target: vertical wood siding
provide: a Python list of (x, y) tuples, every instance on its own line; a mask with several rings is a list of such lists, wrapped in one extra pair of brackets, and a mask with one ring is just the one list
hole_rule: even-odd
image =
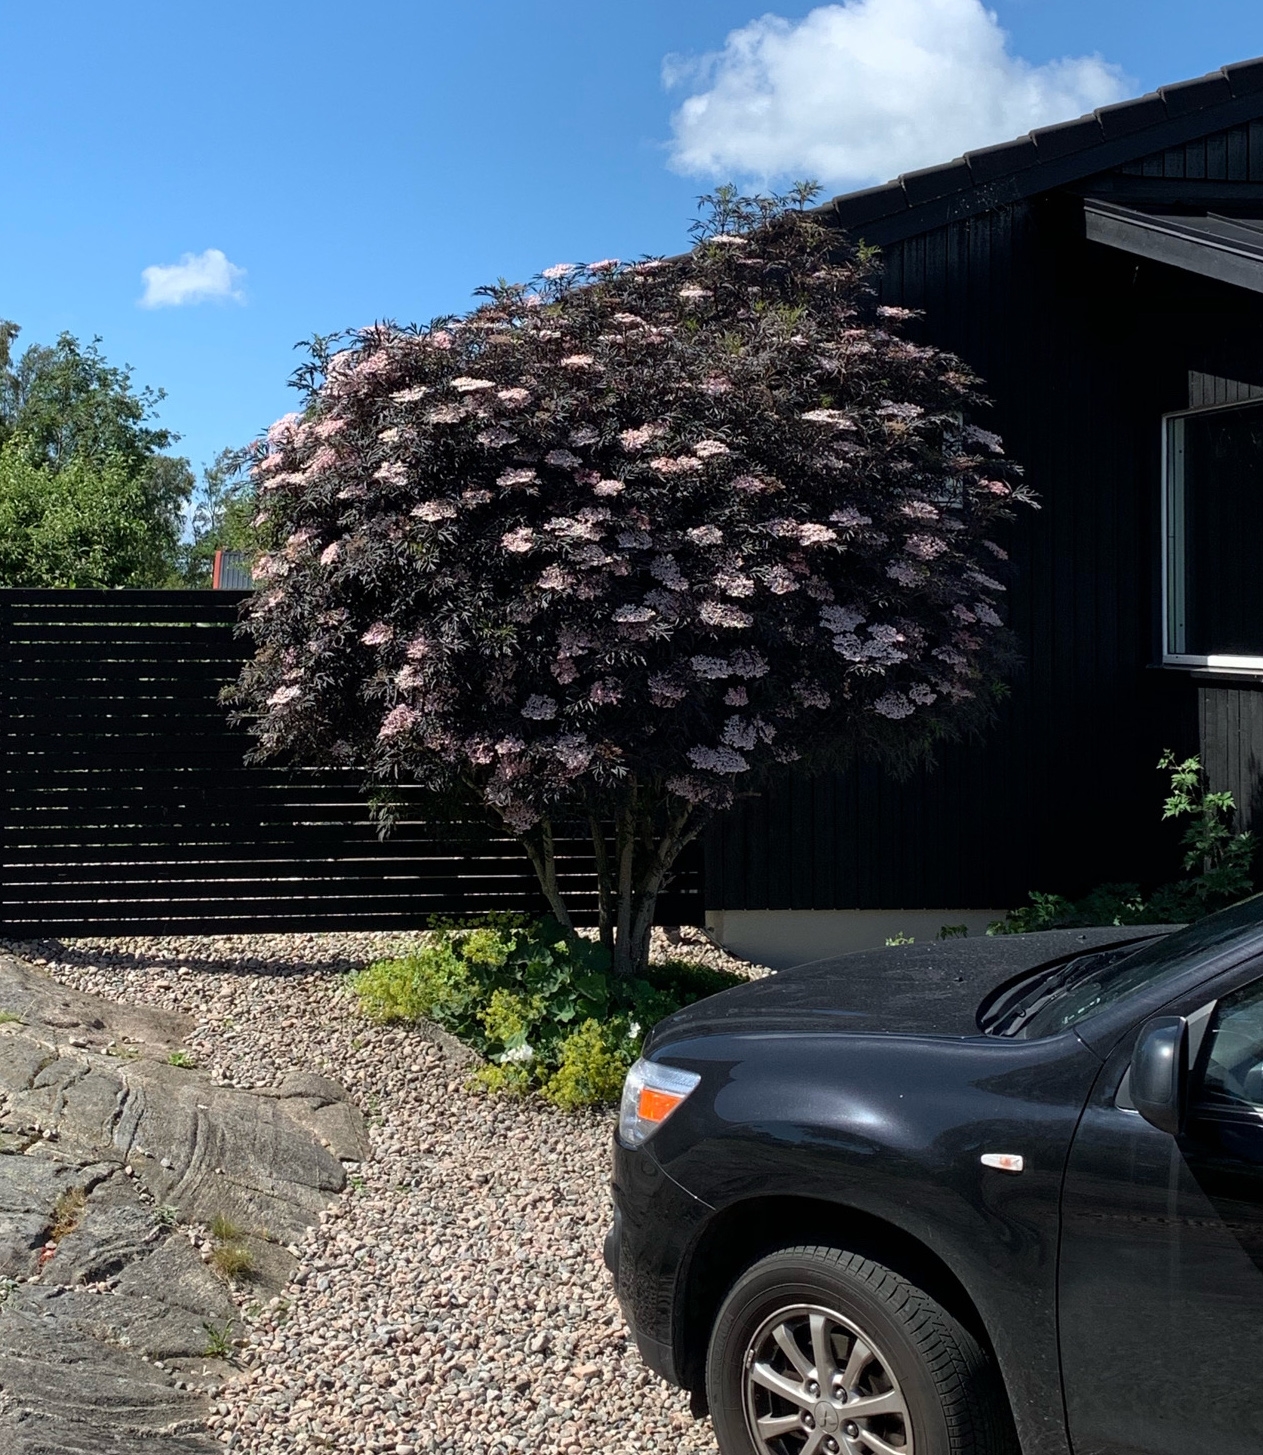
[(1231, 791), (1237, 808), (1237, 826), (1242, 829), (1263, 830), (1263, 685), (1225, 683), (1202, 686), (1198, 692), (1199, 724), (1203, 758), (1212, 789)]
[(1160, 178), (1236, 182), (1263, 182), (1263, 122), (1256, 121), (1201, 138), (1125, 165), (1119, 170), (1126, 175)]
[[(936, 764), (900, 784), (873, 768), (785, 783), (727, 814), (707, 842), (707, 902), (715, 909), (989, 907), (1020, 904), (1032, 888), (1078, 893), (1101, 881), (1165, 879), (1178, 868), (1176, 833), (1159, 822), (1164, 783), (1155, 766), (1164, 747), (1190, 753), (1199, 749), (1198, 694), (1188, 676), (1159, 669), (1161, 414), (1187, 407), (1190, 370), (1259, 386), (1263, 299), (1085, 242), (1078, 202), (1054, 194), (951, 224), (885, 249), (882, 300), (925, 311), (919, 336), (958, 353), (982, 376), (996, 406), (991, 419), (1041, 499), (1039, 512), (1023, 511), (1012, 532), (1011, 624), (1023, 659), (985, 741), (944, 746)], [(1243, 142), (1186, 148), (1193, 166), (1263, 168), (1263, 139), (1248, 131)]]

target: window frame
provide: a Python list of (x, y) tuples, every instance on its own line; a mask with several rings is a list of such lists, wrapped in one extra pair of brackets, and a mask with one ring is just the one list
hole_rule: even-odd
[[(1177, 639), (1186, 627), (1183, 619), (1185, 579), (1175, 582), (1177, 534), (1183, 534), (1183, 511), (1175, 509), (1177, 489), (1182, 494), (1184, 481), (1177, 479), (1175, 467), (1179, 451), (1172, 448), (1173, 437), (1186, 419), (1263, 407), (1263, 400), (1257, 396), (1228, 403), (1209, 404), (1163, 413), (1161, 420), (1161, 643), (1163, 665), (1230, 675), (1255, 675), (1263, 678), (1263, 655), (1198, 654), (1177, 650)], [(1183, 541), (1179, 539), (1179, 559), (1183, 562)]]

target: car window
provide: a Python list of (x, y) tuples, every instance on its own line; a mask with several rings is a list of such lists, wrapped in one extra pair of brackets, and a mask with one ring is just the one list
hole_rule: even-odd
[(1257, 981), (1219, 1001), (1207, 1032), (1207, 1040), (1200, 1059), (1204, 1067), (1200, 1081), (1199, 1102), (1203, 1111), (1226, 1112), (1237, 1111), (1263, 1116), (1263, 981)]

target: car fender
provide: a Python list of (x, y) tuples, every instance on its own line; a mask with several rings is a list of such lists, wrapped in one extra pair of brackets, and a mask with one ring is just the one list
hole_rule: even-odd
[[(734, 1229), (740, 1212), (789, 1198), (836, 1209), (836, 1243), (846, 1247), (847, 1222), (888, 1227), (941, 1263), (964, 1290), (995, 1349), (1027, 1455), (1067, 1455), (1056, 1328), (1056, 1268), (1061, 1184), (1070, 1142), (1101, 1061), (1071, 1034), (1038, 1043), (978, 1038), (976, 1047), (931, 1037), (774, 1035), (706, 1038), (665, 1047), (661, 1058), (702, 1073), (701, 1092), (646, 1145), (663, 1174), (712, 1212), (698, 1218), (676, 1275), (684, 1281), (696, 1252), (716, 1226)], [(1020, 1156), (1023, 1170), (1010, 1173), (982, 1163), (988, 1153)], [(781, 1246), (802, 1240), (785, 1228)]]

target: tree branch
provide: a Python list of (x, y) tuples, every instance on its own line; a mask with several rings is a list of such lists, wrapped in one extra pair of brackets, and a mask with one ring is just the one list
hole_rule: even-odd
[(615, 969), (618, 974), (629, 975), (633, 964), (630, 941), (632, 922), (634, 884), (633, 879), (635, 840), (635, 792), (633, 787), (632, 800), (616, 815), (616, 838), (618, 858), (618, 902), (615, 941)]

